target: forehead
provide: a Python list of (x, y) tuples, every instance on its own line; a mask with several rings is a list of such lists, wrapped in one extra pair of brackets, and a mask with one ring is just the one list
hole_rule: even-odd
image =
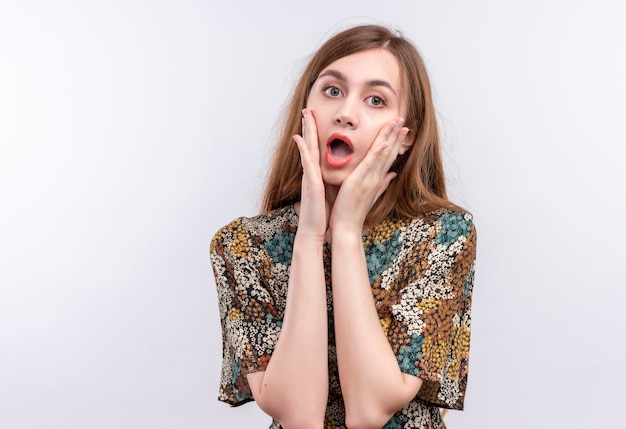
[(356, 82), (376, 80), (384, 80), (388, 82), (397, 90), (400, 88), (401, 75), (399, 62), (395, 56), (386, 49), (376, 48), (363, 51), (348, 55), (337, 60), (328, 65), (320, 74), (327, 70), (335, 70), (339, 71), (349, 79)]

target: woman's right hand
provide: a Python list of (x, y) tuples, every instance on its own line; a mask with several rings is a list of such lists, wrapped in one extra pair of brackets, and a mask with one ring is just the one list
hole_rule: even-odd
[(330, 211), (325, 198), (325, 190), (320, 167), (320, 155), (316, 123), (311, 109), (303, 109), (302, 130), (302, 136), (294, 135), (294, 139), (298, 147), (303, 170), (300, 207), (299, 212), (298, 234), (313, 237), (323, 242), (328, 226)]
[(280, 422), (283, 428), (323, 427), (328, 397), (328, 330), (327, 295), (324, 270), (323, 243), (327, 228), (328, 211), (326, 207), (324, 186), (321, 173), (317, 131), (314, 117), (310, 110), (304, 110), (302, 136), (297, 135), (293, 137), (299, 149), (303, 171), (300, 202), (295, 205), (299, 218), (293, 249), (281, 328), (272, 356), (264, 371), (247, 374), (248, 382), (255, 401), (263, 411)]

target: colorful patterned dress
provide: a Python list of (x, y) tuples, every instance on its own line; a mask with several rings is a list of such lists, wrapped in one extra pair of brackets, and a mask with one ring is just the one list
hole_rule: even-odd
[[(467, 381), (472, 290), (473, 286), (476, 235), (470, 214), (459, 211), (438, 210), (416, 219), (386, 219), (371, 229), (362, 239), (373, 296), (381, 325), (397, 358), (401, 371), (423, 378), (423, 384), (414, 400), (395, 414), (383, 429), (418, 428), (445, 428), (438, 408), (462, 409)], [(292, 205), (264, 215), (237, 219), (218, 231), (212, 240), (210, 250), (217, 287), (223, 338), (223, 356), (219, 400), (235, 406), (253, 400), (245, 374), (265, 370), (280, 334), (286, 300), (289, 270), (298, 217)], [(330, 245), (325, 245), (324, 254), (329, 330), (329, 395), (324, 429), (345, 428), (345, 413), (338, 373), (334, 333), (330, 267)], [(270, 429), (280, 428), (280, 424), (274, 420)]]

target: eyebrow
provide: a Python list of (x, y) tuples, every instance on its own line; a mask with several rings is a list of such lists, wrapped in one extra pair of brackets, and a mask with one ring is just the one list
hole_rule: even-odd
[[(394, 95), (398, 96), (396, 92), (393, 88), (390, 83), (384, 80), (374, 79), (376, 80), (371, 80), (366, 82), (366, 86), (372, 87), (379, 86), (385, 87), (392, 91)], [(320, 74), (318, 77), (319, 78), (327, 76), (331, 76), (343, 82), (347, 81), (346, 77), (339, 71), (333, 69), (329, 69)]]

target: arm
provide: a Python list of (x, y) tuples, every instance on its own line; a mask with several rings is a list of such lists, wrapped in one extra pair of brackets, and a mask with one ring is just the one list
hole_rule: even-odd
[(332, 275), (336, 341), (340, 379), (346, 410), (346, 423), (349, 428), (380, 428), (390, 419), (392, 415), (415, 397), (422, 383), (420, 378), (402, 373), (389, 343), (380, 325), (371, 290), (361, 238), (364, 220), (371, 207), (395, 176), (389, 170), (407, 136), (408, 131), (401, 120), (395, 120), (382, 129), (366, 157), (342, 185), (334, 205), (330, 223), (333, 256), (332, 261)]
[(287, 299), (282, 329), (274, 351), (267, 367), (266, 371), (252, 373), (247, 376), (254, 398), (261, 409), (279, 421), (284, 428), (322, 427), (328, 395), (327, 342), (327, 317), (325, 285), (322, 261), (322, 246), (297, 234), (294, 246)]
[[(396, 355), (404, 378), (411, 378), (408, 374), (419, 374), (420, 386), (416, 392), (420, 402), (435, 407), (462, 409), (467, 381), (467, 367), (469, 354), (470, 314), (476, 245), (476, 234), (471, 215), (463, 212), (446, 212), (431, 215), (424, 223), (412, 223), (410, 228), (403, 230), (403, 247), (406, 251), (398, 272), (394, 270), (390, 280), (402, 288), (401, 295), (394, 298), (392, 326), (389, 330), (387, 339)], [(375, 400), (370, 409), (363, 410), (358, 408), (373, 397), (376, 392), (370, 397), (358, 397), (367, 390), (367, 386), (355, 389), (355, 399), (349, 399), (350, 392), (345, 389), (352, 384), (345, 376), (342, 381), (347, 411), (354, 400), (354, 412), (348, 417), (349, 427), (380, 427), (381, 423), (388, 416), (377, 418), (376, 407), (385, 403)], [(348, 357), (351, 351), (362, 350), (357, 353), (369, 353), (373, 360), (366, 365), (360, 379), (358, 372), (351, 372), (360, 355), (355, 354), (346, 368), (340, 367), (343, 376), (347, 374), (354, 377), (353, 383), (374, 383), (376, 372), (383, 372), (376, 365), (382, 362), (383, 353), (354, 343), (345, 352)], [(363, 341), (370, 346), (375, 345), (375, 337), (363, 337), (360, 329), (362, 322), (354, 324), (347, 333), (349, 341)], [(356, 284), (361, 272), (355, 270), (357, 277), (346, 273), (346, 289), (357, 293)], [(362, 314), (355, 310), (367, 308), (364, 301), (360, 306), (355, 305), (345, 322), (346, 326)], [(334, 285), (336, 324), (338, 312), (339, 285)], [(423, 240), (416, 237), (425, 233), (428, 238)], [(344, 298), (348, 300), (358, 296), (350, 297), (346, 294)], [(376, 331), (371, 324), (372, 335)], [(351, 269), (342, 264), (347, 271)]]
[(360, 234), (353, 234), (346, 232), (333, 233), (333, 297), (335, 316), (335, 327), (340, 377), (346, 409), (346, 423), (348, 428), (380, 428), (389, 420), (396, 411), (406, 405), (414, 398), (422, 384), (422, 379), (401, 372), (396, 358), (380, 324), (372, 295)]
[(323, 265), (323, 246), (327, 220), (324, 192), (319, 163), (315, 125), (312, 119), (304, 129), (304, 138), (300, 136), (294, 137), (300, 150), (304, 171), (302, 190), (302, 199), (299, 209), (299, 224), (295, 239), (289, 278), (286, 307), (281, 332), (270, 361), (265, 371), (254, 373), (247, 376), (253, 395), (260, 408), (280, 422), (284, 428), (322, 428), (328, 397), (328, 337), (326, 289)]

